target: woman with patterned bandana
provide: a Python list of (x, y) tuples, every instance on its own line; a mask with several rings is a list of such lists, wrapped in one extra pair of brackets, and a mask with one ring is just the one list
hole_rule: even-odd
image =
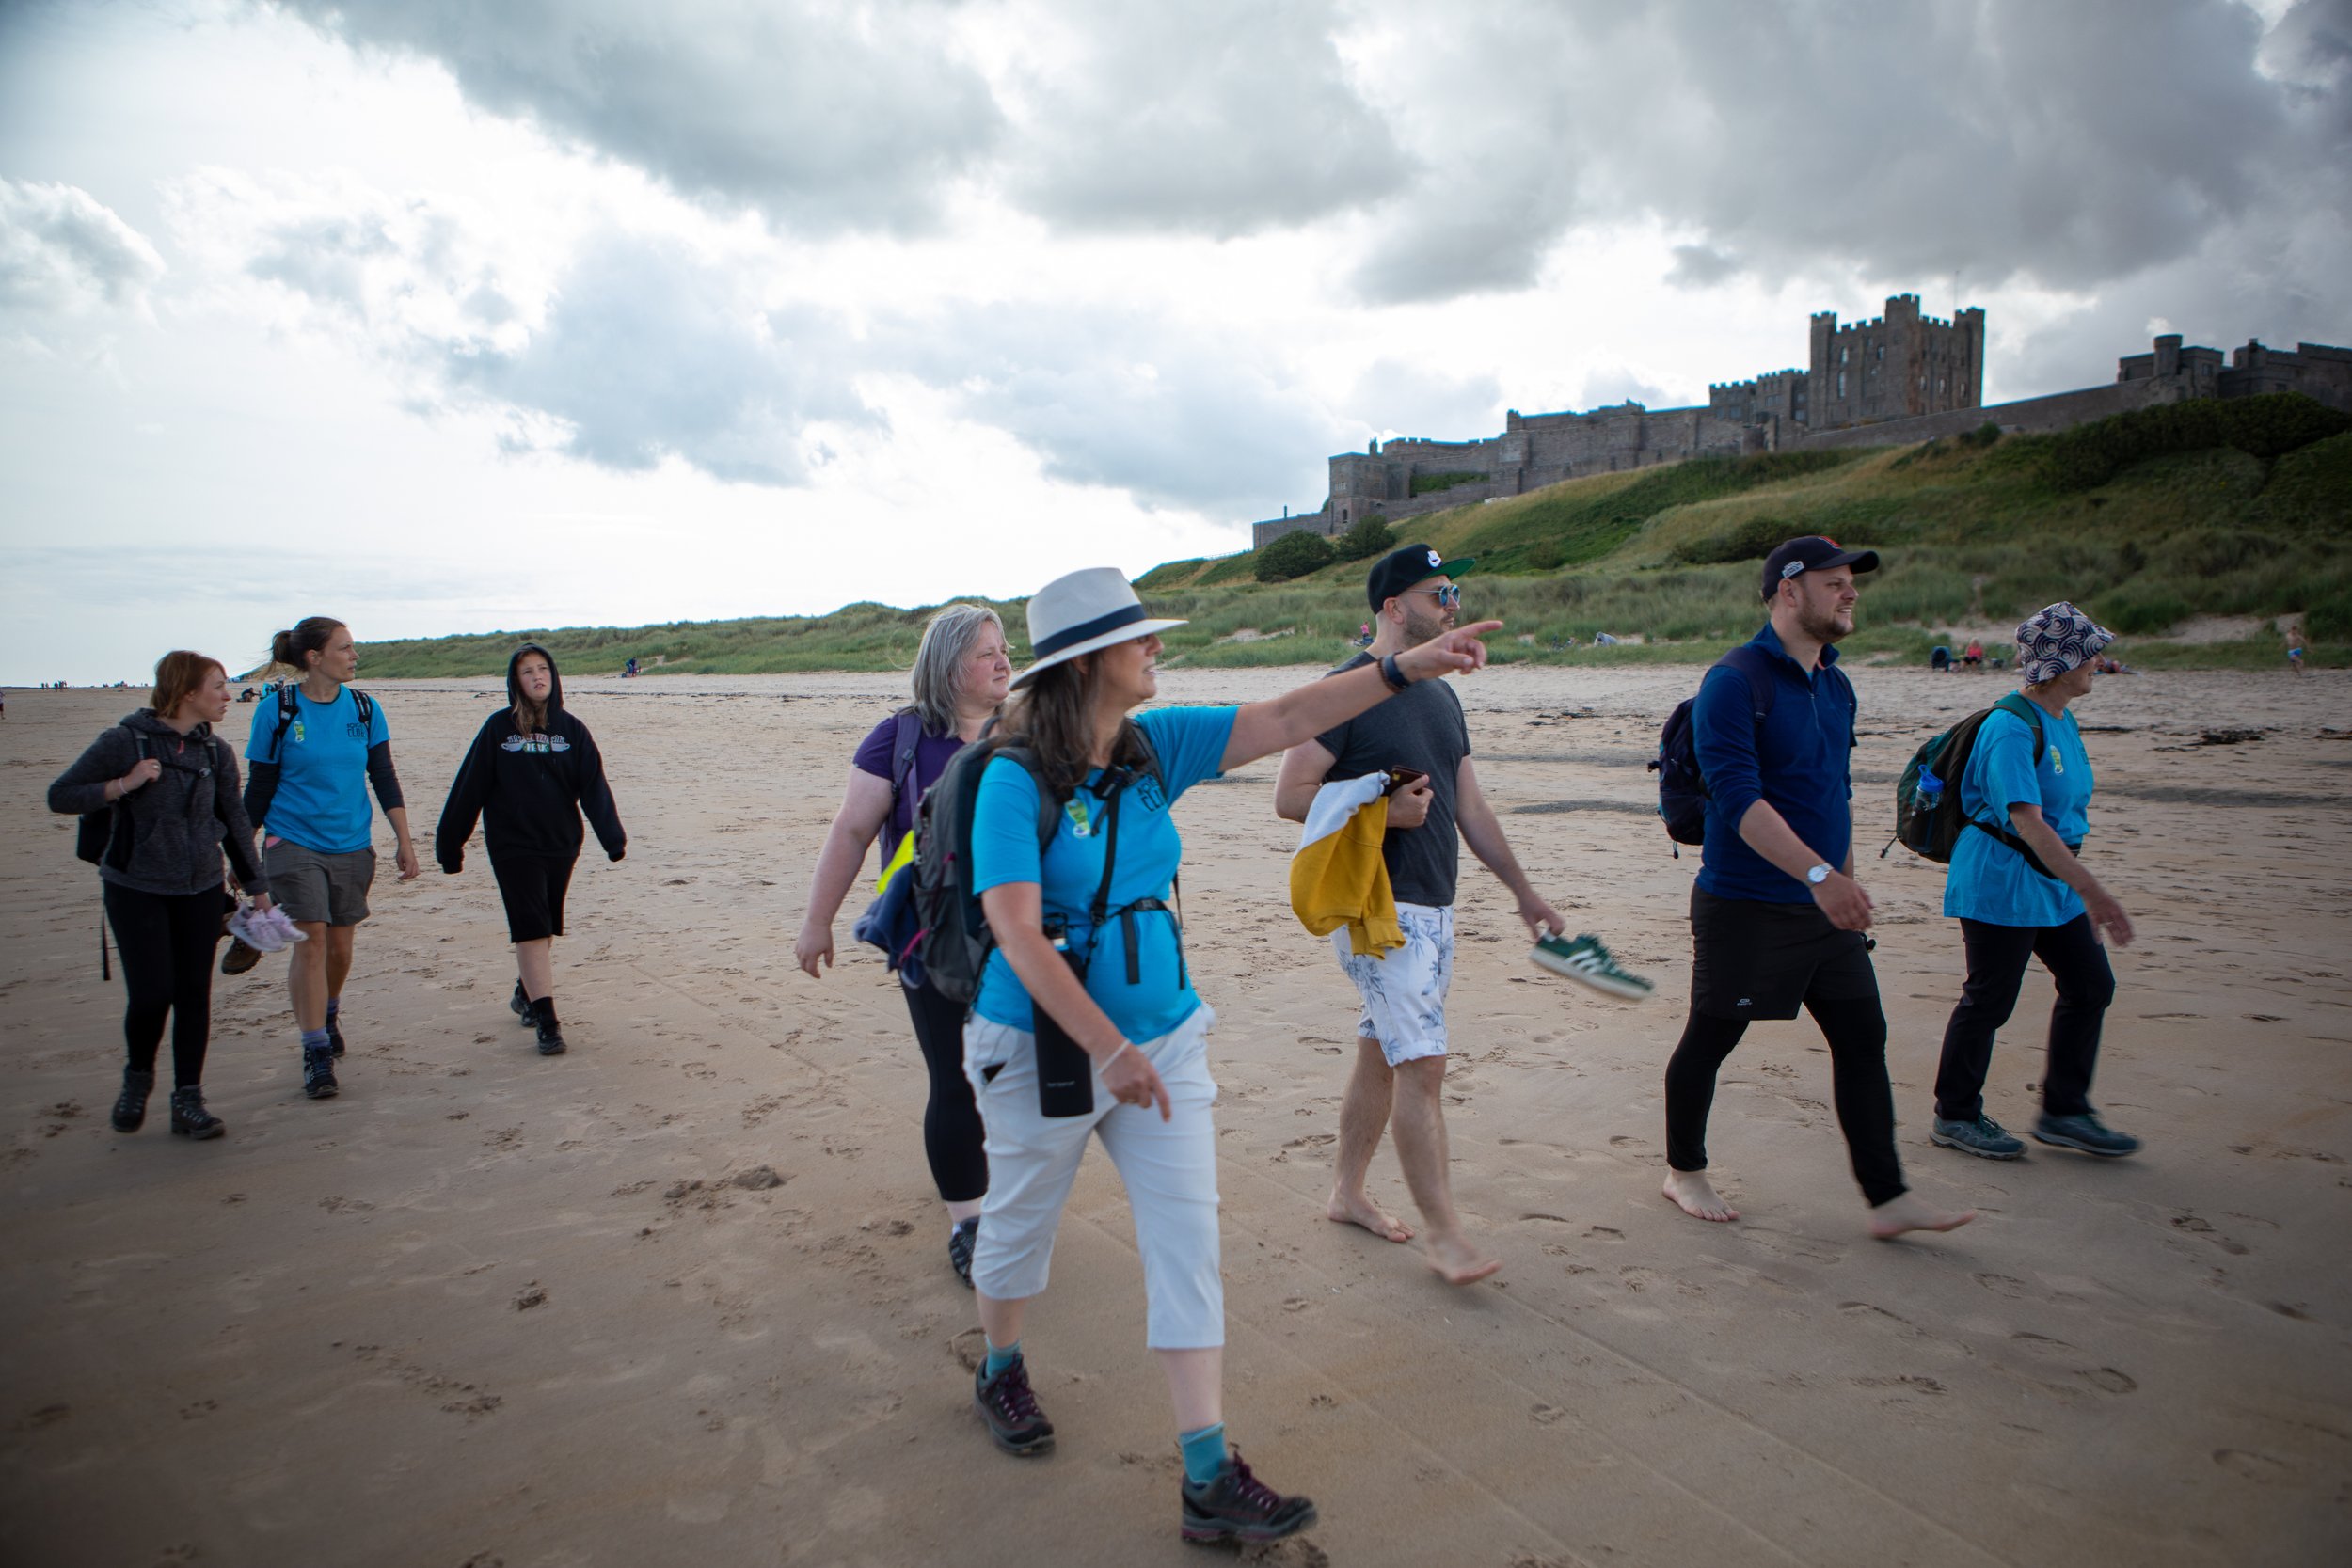
[(2101, 940), (2126, 946), (2135, 935), (2127, 913), (2077, 856), (2086, 830), (2094, 777), (2070, 704), (2090, 691), (2098, 656), (2115, 639), (2074, 605), (2059, 601), (2019, 625), (2016, 637), (2023, 704), (2006, 699), (1984, 719), (1959, 786), (1962, 808), (1978, 832), (1963, 831), (1952, 850), (1943, 912), (1960, 919), (1968, 969), (1963, 993), (1947, 1024), (1935, 1090), (1932, 1142), (1988, 1159), (2014, 1160), (2025, 1146), (1984, 1111), (1983, 1096), (1995, 1034), (2011, 1015), (2028, 960), (2039, 958), (2057, 984), (2035, 1139), (2106, 1158), (2133, 1154), (2140, 1140), (2105, 1126), (2087, 1099), (2115, 979)]

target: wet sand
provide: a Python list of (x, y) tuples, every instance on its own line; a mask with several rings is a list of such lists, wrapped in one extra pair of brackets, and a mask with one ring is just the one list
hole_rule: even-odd
[[(2107, 1164), (2044, 1148), (2000, 1165), (1929, 1147), (1930, 1084), (1962, 957), (1934, 866), (1879, 849), (1897, 772), (1919, 739), (2004, 689), (1997, 679), (1862, 669), (1861, 871), (1875, 895), (1903, 1157), (1917, 1192), (1983, 1215), (1950, 1237), (1871, 1243), (1830, 1110), (1828, 1058), (1809, 1023), (1756, 1025), (1724, 1071), (1710, 1142), (1738, 1225), (1699, 1225), (1661, 1200), (1661, 1073), (1688, 998), (1687, 855), (1670, 858), (1643, 764), (1692, 669), (1492, 672), (1461, 683), (1483, 779), (1540, 888), (1661, 988), (1641, 1006), (1598, 999), (1536, 969), (1497, 883), (1466, 868), (1448, 1112), (1459, 1203), (1506, 1261), (1494, 1282), (1451, 1291), (1405, 1249), (1321, 1218), (1355, 1003), (1343, 975), (1289, 915), (1269, 760), (1186, 798), (1184, 903), (1197, 983), (1216, 1008), (1232, 1434), (1272, 1481), (1321, 1503), (1321, 1528), (1263, 1556), (1276, 1563), (2314, 1563), (2352, 1560), (2352, 679), (2169, 673), (2104, 681), (2080, 710), (2100, 780), (2089, 855), (2137, 918), (2094, 1097), (2148, 1151)], [(342, 1098), (303, 1101), (278, 958), (217, 987), (209, 1096), (230, 1136), (199, 1147), (166, 1135), (160, 1092), (144, 1132), (112, 1133), (120, 989), (97, 974), (95, 879), (42, 800), (47, 783), (136, 692), (12, 692), (1, 731), (0, 1165), (8, 1204), (0, 1301), (0, 1561), (32, 1564), (1022, 1564), (1184, 1562), (1165, 1386), (1148, 1357), (1132, 1224), (1108, 1163), (1089, 1155), (1026, 1341), (1060, 1451), (1022, 1464), (991, 1449), (967, 1405), (975, 1330), (920, 1153), (923, 1075), (894, 982), (858, 949), (820, 983), (791, 968), (788, 946), (851, 747), (894, 698), (884, 676), (567, 681), (607, 754), (632, 845), (626, 863), (582, 860), (557, 962), (570, 1055), (542, 1060), (504, 1006), (513, 973), (486, 863), (397, 885), (386, 855), (346, 1001)], [(377, 683), (422, 839), (496, 683)], [(1990, 1113), (2029, 1126), (2050, 985), (2037, 968), (1994, 1063)], [(1172, 672), (1166, 695), (1203, 703), (1273, 694), (1298, 672)], [(1391, 1150), (1375, 1188), (1409, 1212)]]

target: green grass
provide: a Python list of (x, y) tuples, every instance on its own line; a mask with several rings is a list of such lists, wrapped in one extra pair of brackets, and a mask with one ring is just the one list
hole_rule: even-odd
[[(1508, 623), (1493, 649), (1498, 660), (1576, 664), (1705, 659), (1757, 626), (1756, 561), (1783, 537), (1817, 532), (1882, 551), (1883, 570), (1867, 578), (1854, 654), (1918, 657), (1963, 627), (2000, 627), (2059, 597), (2073, 599), (2131, 640), (2123, 657), (2144, 667), (2265, 668), (2283, 662), (2275, 623), (2301, 615), (2315, 666), (2352, 664), (2352, 432), (2266, 457), (2229, 445), (2148, 456), (2089, 489), (2058, 467), (2058, 436), (1937, 441), (1915, 447), (1710, 459), (1578, 480), (1518, 498), (1421, 515), (1398, 528), (1399, 538), (1481, 562), (1466, 584), (1465, 614)], [(666, 655), (656, 673), (905, 669), (930, 610), (855, 604), (823, 616), (508, 633), (363, 646), (363, 668), (380, 676), (496, 674), (525, 634), (550, 646), (568, 670), (587, 674)], [(1278, 585), (1254, 582), (1252, 553), (1166, 563), (1136, 579), (1153, 611), (1190, 619), (1168, 637), (1171, 660), (1199, 667), (1335, 663), (1366, 616), (1362, 562), (1343, 562)], [(2165, 643), (2152, 640), (2196, 615), (2256, 616), (2273, 629), (2242, 642)], [(1602, 631), (1645, 637), (1647, 646), (1552, 648)], [(1025, 621), (1017, 600), (997, 605), (1023, 658)], [(1277, 637), (1228, 641), (1245, 628)]]

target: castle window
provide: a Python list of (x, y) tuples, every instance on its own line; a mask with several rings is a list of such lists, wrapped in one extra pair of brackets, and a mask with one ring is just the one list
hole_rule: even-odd
[(1847, 383), (1846, 372), (1841, 370), (1837, 375), (1836, 394), (1841, 399), (1847, 396)]
[(1883, 361), (1884, 356), (1884, 345), (1878, 345), (1875, 351), (1875, 358), (1880, 361)]
[(1850, 355), (1850, 347), (1841, 345), (1839, 353), (1839, 363), (1842, 365), (1848, 362)]

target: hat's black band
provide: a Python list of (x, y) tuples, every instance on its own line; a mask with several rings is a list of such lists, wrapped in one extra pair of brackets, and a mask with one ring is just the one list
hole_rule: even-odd
[(1042, 658), (1080, 642), (1125, 626), (1146, 619), (1146, 612), (1141, 603), (1136, 603), (1055, 633), (1033, 643), (1034, 657)]

